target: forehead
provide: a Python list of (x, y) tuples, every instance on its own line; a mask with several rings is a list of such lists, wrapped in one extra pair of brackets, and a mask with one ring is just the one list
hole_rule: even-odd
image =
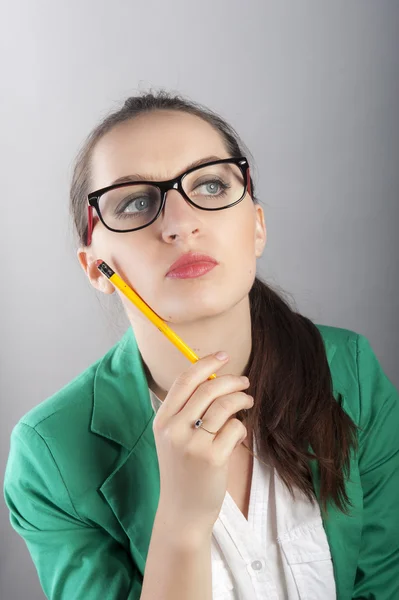
[(222, 135), (207, 122), (194, 115), (173, 111), (159, 111), (138, 116), (115, 127), (98, 142), (93, 152), (91, 162), (91, 188), (98, 189), (108, 185), (117, 178), (135, 173), (151, 175), (152, 180), (167, 180), (182, 172), (189, 164), (206, 156), (215, 155), (225, 159), (229, 156)]

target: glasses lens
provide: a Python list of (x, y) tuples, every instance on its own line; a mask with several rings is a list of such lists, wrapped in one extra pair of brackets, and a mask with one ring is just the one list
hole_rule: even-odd
[(99, 208), (104, 221), (110, 228), (122, 231), (126, 230), (130, 230), (144, 226), (154, 219), (160, 207), (161, 201), (161, 193), (158, 187), (146, 184), (132, 184), (110, 190), (101, 196), (99, 200)]
[(230, 163), (224, 163), (202, 167), (190, 173), (183, 178), (182, 185), (185, 192), (190, 199), (201, 208), (216, 209), (225, 207), (241, 199), (245, 191), (245, 183), (244, 178), (240, 169), (237, 165)]

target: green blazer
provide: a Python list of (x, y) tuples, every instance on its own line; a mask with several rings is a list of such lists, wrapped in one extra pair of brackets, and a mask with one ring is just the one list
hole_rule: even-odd
[[(59, 391), (30, 411), (13, 429), (4, 489), (12, 525), (25, 541), (34, 562), (45, 594), (50, 600), (139, 600), (147, 554), (159, 498), (159, 468), (152, 426), (154, 415), (142, 362), (132, 329), (130, 327), (119, 342), (105, 355)], [(360, 449), (351, 459), (351, 474), (346, 488), (354, 507), (348, 517), (330, 506), (328, 517), (323, 522), (332, 555), (338, 599), (399, 600), (399, 394), (383, 371), (367, 339), (351, 330), (317, 325), (323, 337), (334, 386), (334, 396), (343, 395), (343, 408), (363, 430), (359, 435)], [(319, 483), (317, 466), (311, 462), (316, 495), (319, 501)]]

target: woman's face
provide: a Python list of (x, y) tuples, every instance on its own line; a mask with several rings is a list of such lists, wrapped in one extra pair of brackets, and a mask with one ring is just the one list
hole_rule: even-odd
[[(165, 209), (155, 222), (141, 230), (124, 233), (111, 232), (96, 218), (90, 247), (78, 249), (78, 257), (93, 286), (106, 293), (112, 293), (115, 288), (98, 270), (92, 261), (100, 258), (109, 264), (152, 308), (163, 319), (172, 323), (190, 323), (225, 312), (245, 298), (252, 286), (256, 271), (256, 258), (261, 255), (266, 241), (266, 232), (262, 208), (254, 204), (248, 192), (241, 202), (230, 208), (219, 211), (204, 211), (189, 204), (176, 189), (167, 193)], [(229, 158), (222, 137), (212, 126), (198, 117), (183, 112), (160, 111), (143, 115), (117, 126), (100, 140), (93, 152), (91, 167), (91, 191), (107, 186), (120, 177), (139, 172), (149, 180), (162, 181), (172, 179), (185, 170), (190, 163), (209, 156)], [(183, 254), (191, 251), (210, 255), (220, 264), (200, 277), (184, 279), (170, 278), (166, 276), (171, 265)], [(133, 321), (143, 317), (136, 307), (118, 291), (128, 315)]]

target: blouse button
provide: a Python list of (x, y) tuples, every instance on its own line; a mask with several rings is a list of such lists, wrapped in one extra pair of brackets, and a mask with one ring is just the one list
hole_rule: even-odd
[(251, 563), (251, 567), (255, 570), (261, 570), (262, 568), (262, 563), (260, 561), (256, 560)]

